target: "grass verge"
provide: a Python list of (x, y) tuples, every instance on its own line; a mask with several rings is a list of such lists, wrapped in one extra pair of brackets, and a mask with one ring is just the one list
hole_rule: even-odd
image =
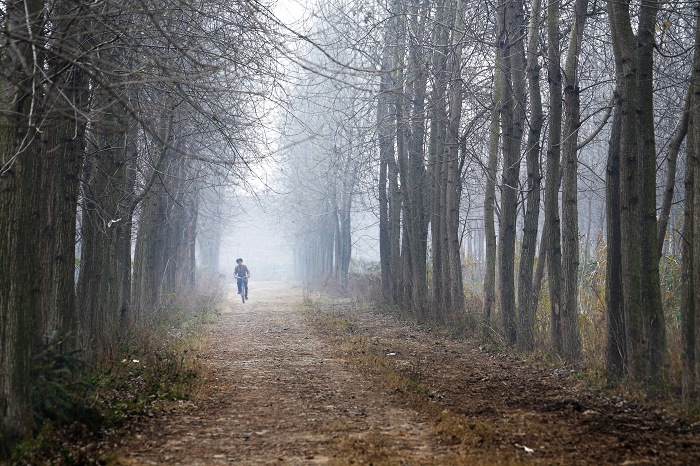
[(101, 357), (91, 368), (84, 364), (79, 353), (62, 353), (49, 349), (38, 358), (35, 369), (35, 423), (37, 427), (32, 435), (18, 444), (6, 464), (29, 465), (49, 464), (54, 465), (105, 464), (105, 454), (111, 450), (118, 439), (134, 422), (177, 407), (197, 394), (204, 369), (196, 355), (200, 353), (202, 328), (213, 322), (218, 314), (218, 293), (196, 293), (186, 299), (172, 298), (147, 321), (133, 327), (116, 345), (110, 355)]

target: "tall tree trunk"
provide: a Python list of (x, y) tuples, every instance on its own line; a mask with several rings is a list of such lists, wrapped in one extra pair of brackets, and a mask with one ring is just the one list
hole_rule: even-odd
[[(196, 237), (196, 221), (197, 217), (196, 202), (196, 183), (191, 182), (194, 178), (185, 158), (181, 153), (175, 153), (176, 181), (169, 189), (171, 196), (168, 197), (168, 214), (166, 218), (168, 222), (168, 246), (169, 250), (167, 268), (168, 284), (164, 291), (172, 294), (185, 295), (194, 289), (194, 272), (195, 268), (192, 259)], [(178, 146), (177, 150), (181, 150)]]
[[(494, 70), (494, 76), (491, 118), (489, 130), (488, 163), (486, 170), (486, 180), (484, 210), (485, 258), (484, 285), (484, 297), (483, 318), (486, 325), (490, 325), (491, 318), (496, 302), (496, 259), (497, 255), (495, 221), (496, 185), (500, 132), (500, 117), (503, 87), (503, 75), (500, 67), (496, 66)], [(496, 49), (498, 63), (499, 59), (500, 49)]]
[[(639, 382), (645, 378), (646, 370), (645, 346), (643, 333), (640, 271), (641, 259), (639, 226), (641, 222), (639, 211), (639, 188), (637, 184), (640, 175), (638, 171), (636, 123), (634, 114), (636, 110), (636, 78), (637, 62), (635, 50), (636, 42), (630, 23), (628, 5), (608, 1), (608, 7), (615, 54), (618, 94), (617, 108), (620, 112), (620, 142), (619, 146), (620, 162), (620, 245), (622, 306), (624, 311), (626, 370), (631, 379)], [(608, 219), (609, 224), (615, 220)], [(614, 293), (616, 289), (609, 289)]]
[[(391, 266), (391, 245), (389, 203), (389, 183), (388, 174), (389, 160), (393, 158), (392, 116), (390, 110), (390, 80), (388, 72), (389, 66), (387, 56), (389, 52), (386, 45), (384, 53), (380, 90), (377, 105), (377, 118), (379, 155), (380, 161), (378, 185), (379, 211), (379, 241), (382, 295), (385, 300), (393, 303), (392, 277), (393, 273)], [(387, 33), (387, 44), (390, 35)]]
[(577, 148), (580, 123), (580, 94), (578, 74), (578, 66), (587, 11), (588, 0), (576, 0), (574, 7), (574, 25), (571, 33), (565, 66), (564, 101), (565, 105), (564, 140), (562, 151), (563, 162), (562, 199), (562, 267), (563, 275), (561, 320), (562, 342), (562, 354), (565, 359), (572, 362), (578, 361), (581, 355), (581, 348), (578, 321), (578, 276), (579, 260), (578, 195), (577, 181), (578, 177), (578, 168)]
[[(700, 337), (700, 320), (697, 313), (700, 308), (700, 185), (698, 179), (700, 172), (700, 117), (698, 117), (700, 106), (700, 16), (696, 14), (695, 36), (693, 66), (688, 95), (689, 104), (688, 133), (686, 163), (684, 220), (682, 249), (683, 265), (683, 296), (681, 313), (682, 363), (682, 388), (684, 400), (691, 399), (696, 396), (700, 390), (700, 345), (697, 341)], [(696, 6), (696, 13), (700, 14), (700, 6)]]
[(499, 14), (500, 31), (499, 40), (501, 63), (504, 73), (504, 83), (503, 104), (501, 116), (503, 139), (503, 170), (501, 190), (501, 214), (499, 224), (499, 269), (500, 303), (503, 328), (508, 345), (515, 345), (517, 337), (517, 330), (514, 275), (517, 210), (517, 196), (519, 188), (520, 150), (525, 119), (525, 56), (523, 39), (524, 21), (522, 3), (510, 0), (505, 2)]
[(448, 119), (448, 123), (445, 144), (445, 154), (447, 174), (446, 197), (446, 205), (447, 248), (448, 253), (450, 298), (449, 304), (452, 311), (464, 311), (464, 297), (459, 229), (460, 225), (461, 177), (461, 167), (459, 145), (459, 137), (462, 108), (462, 92), (461, 67), (464, 33), (462, 29), (463, 13), (461, 0), (457, 0), (453, 10), (452, 53), (451, 57)]
[(406, 108), (409, 104), (408, 100), (409, 86), (406, 82), (405, 70), (406, 66), (405, 50), (406, 46), (406, 20), (403, 2), (398, 0), (393, 3), (394, 24), (396, 28), (396, 41), (394, 49), (394, 83), (396, 122), (396, 152), (397, 166), (401, 189), (401, 219), (401, 279), (398, 293), (401, 306), (410, 306), (413, 266), (413, 253), (411, 249), (412, 232), (410, 226), (413, 220), (412, 203), (414, 193), (408, 174), (408, 134), (410, 130), (409, 120), (410, 116), (410, 108)]
[(410, 17), (409, 52), (408, 61), (405, 111), (410, 112), (404, 127), (407, 160), (405, 169), (406, 175), (401, 181), (405, 187), (404, 220), (408, 237), (410, 260), (410, 287), (411, 291), (410, 302), (418, 314), (424, 316), (427, 310), (427, 249), (428, 221), (427, 204), (428, 200), (424, 145), (425, 139), (426, 111), (425, 106), (427, 83), (427, 74), (424, 63), (425, 59), (420, 47), (423, 42), (427, 17), (427, 0), (415, 0), (410, 7)]
[(196, 182), (190, 181), (194, 179), (184, 157), (181, 162), (179, 179), (194, 186), (190, 187), (186, 185), (182, 188), (179, 202), (174, 203), (173, 208), (177, 213), (179, 220), (178, 225), (174, 228), (177, 236), (175, 262), (173, 266), (176, 278), (175, 285), (173, 289), (176, 293), (184, 296), (194, 291), (196, 283), (196, 275), (195, 248), (197, 232), (198, 206), (196, 193), (197, 189)]
[(135, 183), (134, 162), (133, 143), (129, 142), (129, 122), (124, 106), (104, 92), (96, 92), (97, 105), (108, 110), (99, 124), (94, 127), (96, 149), (86, 160), (83, 176), (83, 202), (81, 228), (81, 251), (80, 272), (77, 285), (78, 305), (81, 324), (81, 344), (91, 357), (100, 355), (113, 349), (122, 316), (129, 306), (130, 296), (131, 240), (131, 220), (133, 209), (130, 204)]
[(220, 268), (219, 259), (222, 235), (222, 196), (217, 187), (209, 187), (198, 190), (199, 200), (199, 204), (205, 206), (209, 215), (200, 215), (199, 219), (201, 227), (198, 236), (200, 266), (203, 274), (216, 277), (220, 272)]
[(74, 61), (80, 57), (84, 33), (73, 36), (75, 29), (86, 26), (75, 19), (79, 11), (69, 11), (73, 6), (60, 2), (54, 6), (55, 17), (52, 32), (52, 40), (60, 50), (47, 61), (47, 68), (50, 81), (46, 87), (46, 105), (47, 111), (44, 129), (42, 167), (42, 215), (40, 220), (42, 237), (41, 248), (41, 318), (35, 323), (34, 351), (39, 352), (48, 343), (61, 343), (60, 349), (75, 348), (78, 325), (75, 288), (76, 226), (80, 171), (85, 148), (86, 116), (89, 103), (89, 92), (87, 76)]
[(622, 268), (628, 367), (631, 380), (656, 385), (660, 383), (665, 363), (665, 327), (662, 307), (658, 267), (656, 205), (656, 152), (654, 136), (653, 90), (653, 63), (654, 35), (658, 1), (650, 0), (643, 3), (640, 9), (636, 36), (631, 23), (629, 4), (612, 2), (608, 4), (622, 117), (620, 152), (621, 156), (621, 202)]
[(548, 67), (549, 99), (549, 123), (545, 199), (545, 221), (549, 239), (548, 250), (548, 280), (551, 314), (551, 335), (552, 345), (557, 353), (562, 354), (561, 316), (562, 300), (561, 282), (562, 276), (561, 251), (561, 236), (559, 210), (559, 199), (561, 155), (562, 103), (562, 85), (560, 39), (560, 4), (556, 2), (549, 2), (547, 7)]
[(622, 267), (621, 269), (622, 255), (620, 188), (620, 150), (622, 117), (620, 105), (616, 105), (614, 113), (609, 144), (606, 181), (606, 215), (607, 219), (606, 278), (606, 369), (609, 378), (620, 379), (625, 372), (627, 346), (626, 341), (624, 302), (622, 298), (623, 294)]
[(335, 223), (335, 250), (334, 273), (343, 293), (348, 291), (348, 275), (352, 249), (351, 236), (351, 212), (354, 181), (357, 176), (357, 166), (353, 159), (353, 148), (351, 142), (344, 155), (337, 150), (336, 157), (340, 165), (333, 175), (333, 180), (339, 180), (341, 190), (338, 194), (336, 185), (332, 186)]
[(433, 63), (434, 82), (430, 100), (431, 114), (429, 156), (429, 164), (431, 168), (431, 183), (430, 188), (431, 200), (430, 219), (431, 231), (433, 271), (432, 276), (432, 292), (433, 306), (442, 318), (449, 302), (449, 294), (447, 270), (448, 259), (446, 247), (446, 221), (444, 212), (446, 179), (444, 145), (446, 136), (447, 118), (445, 107), (445, 100), (447, 85), (447, 48), (448, 34), (446, 24), (448, 18), (446, 0), (440, 0), (436, 5), (435, 21), (436, 25), (433, 34)]
[(347, 292), (348, 286), (349, 268), (352, 251), (351, 232), (351, 217), (352, 197), (351, 193), (346, 193), (342, 198), (342, 202), (339, 211), (339, 236), (338, 240), (340, 244), (339, 251), (339, 256), (337, 259), (340, 285), (343, 291)]
[(677, 168), (677, 162), (682, 143), (686, 136), (688, 131), (689, 110), (690, 100), (690, 85), (685, 100), (684, 107), (678, 123), (669, 142), (667, 161), (666, 178), (664, 188), (664, 192), (661, 206), (659, 210), (657, 236), (657, 253), (660, 261), (662, 253), (669, 221), (672, 204), (675, 191)]
[(534, 347), (535, 316), (536, 304), (532, 300), (533, 286), (533, 271), (536, 252), (540, 206), (541, 175), (540, 168), (540, 140), (543, 120), (540, 81), (539, 46), (539, 25), (541, 14), (541, 0), (534, 0), (530, 19), (527, 57), (527, 68), (530, 102), (530, 120), (526, 153), (527, 167), (527, 204), (524, 222), (522, 245), (518, 276), (518, 321), (517, 346), (520, 351), (531, 351)]
[(539, 253), (540, 253), (534, 275), (533, 280), (532, 292), (530, 296), (531, 303), (530, 306), (534, 315), (536, 315), (537, 309), (539, 302), (545, 271), (545, 264), (547, 263), (547, 259), (549, 236), (548, 225), (544, 223), (541, 238), (540, 237)]
[(37, 131), (43, 98), (39, 82), (42, 63), (35, 61), (33, 43), (41, 39), (43, 1), (30, 0), (25, 2), (8, 2), (5, 6), (4, 28), (12, 33), (4, 35), (3, 54), (4, 69), (1, 73), (0, 82), (4, 91), (0, 97), (3, 108), (7, 110), (0, 118), (0, 230), (0, 334), (0, 446), (1, 451), (12, 441), (27, 431), (32, 422), (30, 407), (30, 371), (32, 327), (40, 324), (38, 311), (40, 304), (40, 266), (39, 248), (41, 227), (36, 224), (40, 220), (41, 194), (39, 189), (41, 178), (41, 154)]
[[(697, 173), (700, 166), (696, 138), (699, 134), (689, 134), (685, 182), (685, 203), (683, 237), (682, 247), (683, 267), (682, 271), (683, 281), (683, 288), (681, 318), (681, 337), (682, 349), (681, 353), (682, 373), (682, 395), (684, 400), (690, 400), (696, 396), (698, 385), (697, 350), (698, 344), (697, 319), (697, 282), (698, 274), (695, 269), (698, 265), (695, 250), (697, 243), (695, 235), (696, 229), (695, 224), (698, 220), (696, 195)], [(691, 130), (697, 132), (696, 128)]]
[(394, 70), (391, 74), (391, 91), (393, 95), (393, 109), (396, 114), (394, 120), (396, 125), (394, 129), (394, 140), (396, 144), (396, 152), (392, 158), (388, 160), (389, 198), (389, 224), (391, 256), (393, 302), (400, 304), (404, 287), (403, 283), (404, 275), (401, 246), (402, 242), (401, 233), (402, 228), (401, 215), (403, 208), (403, 191), (399, 188), (400, 173), (397, 159), (401, 157), (403, 149), (403, 138), (399, 138), (401, 121), (399, 119), (401, 113), (398, 109), (400, 105), (400, 91), (402, 83), (399, 79), (400, 58), (403, 54), (403, 43), (399, 40), (402, 36), (400, 31), (403, 25), (399, 17), (401, 9), (401, 0), (394, 0), (394, 39), (392, 53), (392, 69)]
[(659, 269), (659, 256), (657, 252), (657, 231), (658, 227), (656, 203), (657, 197), (657, 155), (655, 139), (653, 61), (655, 42), (656, 21), (659, 5), (658, 0), (649, 0), (642, 6), (637, 36), (638, 40), (637, 51), (639, 58), (639, 70), (638, 89), (639, 109), (636, 113), (639, 131), (642, 174), (640, 211), (641, 217), (641, 288), (644, 307), (644, 331), (648, 347), (649, 371), (647, 379), (653, 386), (660, 387), (663, 383), (663, 378), (666, 371), (666, 327), (661, 294), (661, 283)]
[(160, 303), (161, 296), (166, 278), (167, 264), (167, 232), (164, 227), (167, 213), (167, 203), (165, 198), (169, 196), (165, 191), (165, 187), (162, 182), (154, 181), (162, 178), (156, 175), (170, 170), (172, 149), (169, 148), (172, 138), (174, 115), (172, 110), (163, 112), (161, 135), (159, 145), (159, 156), (150, 179), (149, 186), (144, 190), (134, 254), (132, 298), (133, 317), (137, 320), (142, 320), (155, 310)]
[(401, 250), (401, 221), (402, 197), (399, 187), (399, 181), (398, 166), (395, 158), (387, 159), (388, 165), (389, 203), (389, 245), (390, 249), (391, 289), (393, 303), (399, 303), (400, 294), (403, 287), (402, 283), (403, 277)]

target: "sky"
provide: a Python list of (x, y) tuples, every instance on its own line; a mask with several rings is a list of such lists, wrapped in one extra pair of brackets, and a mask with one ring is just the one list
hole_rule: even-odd
[(286, 24), (291, 27), (295, 25), (300, 20), (303, 18), (307, 5), (311, 4), (310, 0), (278, 0), (274, 9), (276, 16)]

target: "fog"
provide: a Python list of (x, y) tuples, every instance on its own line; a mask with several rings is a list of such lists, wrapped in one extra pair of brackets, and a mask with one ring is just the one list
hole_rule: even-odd
[(293, 248), (285, 234), (285, 230), (281, 217), (277, 215), (273, 205), (274, 201), (268, 198), (249, 195), (235, 199), (232, 207), (231, 220), (222, 233), (221, 248), (219, 258), (220, 271), (228, 278), (232, 277), (237, 258), (242, 258), (250, 270), (252, 280), (285, 280), (293, 278)]

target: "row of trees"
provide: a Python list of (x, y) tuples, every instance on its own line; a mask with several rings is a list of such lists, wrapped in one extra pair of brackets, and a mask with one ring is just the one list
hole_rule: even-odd
[[(483, 228), (485, 248), (482, 319), (488, 327), (496, 323), (506, 343), (527, 352), (534, 349), (543, 281), (547, 282), (549, 340), (554, 351), (569, 362), (581, 361), (582, 352), (579, 309), (581, 246), (579, 200), (584, 196), (605, 211), (605, 226), (598, 233), (604, 245), (605, 279), (606, 365), (609, 376), (659, 386), (669, 369), (666, 328), (679, 329), (666, 321), (659, 270), (662, 255), (678, 253), (673, 236), (680, 238), (684, 271), (684, 303), (674, 310), (682, 319), (684, 390), (689, 396), (698, 390), (697, 267), (697, 210), (695, 172), (697, 164), (698, 64), (698, 13), (696, 3), (651, 0), (598, 2), (589, 0), (474, 2), (466, 0), (388, 0), (371, 4), (351, 0), (334, 2), (318, 11), (333, 11), (344, 20), (324, 24), (317, 43), (343, 43), (348, 48), (328, 61), (344, 73), (326, 72), (336, 85), (373, 90), (374, 99), (363, 93), (364, 111), (343, 122), (344, 129), (375, 120), (369, 182), (376, 195), (383, 297), (390, 303), (412, 310), (416, 316), (443, 321), (466, 310), (462, 272), (463, 239), (473, 228)], [(368, 151), (348, 145), (343, 148), (364, 160)], [(324, 151), (332, 164), (348, 158)], [(669, 219), (682, 217), (684, 226), (670, 225)]]
[(321, 20), (312, 26), (316, 31), (312, 40), (300, 45), (301, 49), (297, 54), (306, 58), (296, 74), (292, 66), (286, 76), (294, 85), (284, 116), (281, 132), (282, 140), (287, 143), (279, 160), (280, 174), (275, 181), (280, 185), (282, 201), (278, 213), (294, 251), (297, 278), (308, 283), (326, 283), (330, 280), (342, 290), (347, 291), (353, 245), (353, 234), (358, 232), (353, 220), (357, 213), (368, 208), (366, 192), (367, 183), (371, 180), (374, 126), (371, 90), (365, 87), (365, 80), (347, 67), (366, 66), (370, 63), (362, 58), (362, 54), (352, 48), (353, 38), (339, 32), (349, 25), (344, 11), (322, 5), (314, 12)]
[(199, 232), (204, 236), (199, 254), (207, 268), (217, 272), (220, 227), (215, 219), (224, 181), (235, 182), (255, 160), (254, 134), (260, 117), (254, 112), (274, 80), (274, 48), (268, 14), (263, 5), (241, 2), (148, 0), (138, 1), (31, 0), (2, 2), (0, 61), (0, 271), (0, 445), (26, 433), (33, 423), (30, 372), (33, 358), (49, 347), (59, 351), (82, 349), (86, 360), (93, 363), (109, 356), (119, 338), (133, 325), (153, 314), (167, 295), (192, 289), (195, 283), (195, 244)]

